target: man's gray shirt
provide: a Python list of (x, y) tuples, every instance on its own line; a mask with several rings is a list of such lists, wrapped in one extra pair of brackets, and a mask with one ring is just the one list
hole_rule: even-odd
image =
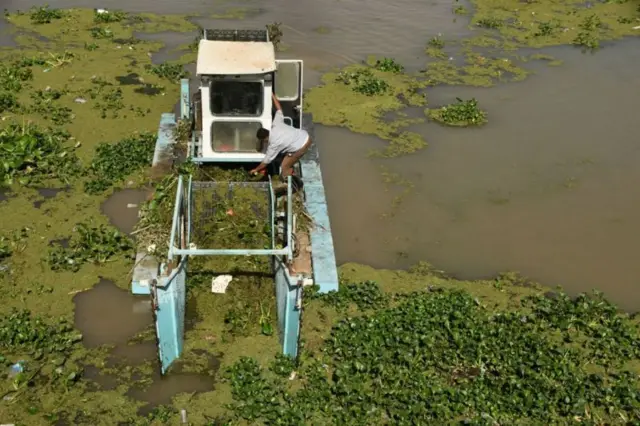
[(278, 110), (274, 117), (269, 137), (268, 147), (266, 151), (263, 163), (268, 164), (272, 162), (280, 153), (292, 153), (301, 149), (305, 144), (309, 137), (308, 133), (304, 130), (295, 128), (285, 123), (282, 111)]

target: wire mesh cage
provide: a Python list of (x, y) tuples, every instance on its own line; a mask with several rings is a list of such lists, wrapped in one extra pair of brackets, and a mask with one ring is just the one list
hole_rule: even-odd
[(240, 30), (218, 29), (202, 29), (202, 38), (215, 41), (232, 41), (255, 42), (265, 42), (269, 41), (267, 30)]
[(274, 210), (272, 190), (269, 182), (192, 182), (191, 189), (190, 209), (191, 213), (190, 217), (191, 241), (199, 249), (271, 249), (275, 247), (274, 234)]

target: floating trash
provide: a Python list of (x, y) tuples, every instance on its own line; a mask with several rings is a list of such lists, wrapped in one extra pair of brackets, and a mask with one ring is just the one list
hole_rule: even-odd
[(233, 278), (231, 275), (221, 275), (216, 277), (212, 281), (212, 290), (211, 288), (212, 293), (218, 293), (222, 294), (226, 292), (226, 289)]

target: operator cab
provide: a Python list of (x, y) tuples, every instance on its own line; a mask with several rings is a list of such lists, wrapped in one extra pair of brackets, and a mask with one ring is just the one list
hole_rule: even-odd
[(275, 87), (275, 93), (282, 106), (286, 122), (298, 128), (302, 126), (302, 116), (303, 64), (301, 60), (276, 60), (274, 46), (268, 39), (268, 31), (215, 30), (204, 30), (198, 47), (197, 68), (198, 86), (191, 113), (194, 129), (190, 152), (191, 160), (197, 163), (231, 162), (236, 163), (254, 163), (263, 161), (265, 149), (256, 138), (256, 131), (262, 127), (270, 129), (275, 111), (272, 104), (271, 95)]

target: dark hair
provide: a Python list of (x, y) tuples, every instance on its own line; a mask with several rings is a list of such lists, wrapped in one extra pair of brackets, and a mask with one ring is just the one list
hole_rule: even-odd
[(258, 139), (262, 141), (263, 140), (269, 137), (270, 131), (264, 128), (259, 128), (256, 135)]

